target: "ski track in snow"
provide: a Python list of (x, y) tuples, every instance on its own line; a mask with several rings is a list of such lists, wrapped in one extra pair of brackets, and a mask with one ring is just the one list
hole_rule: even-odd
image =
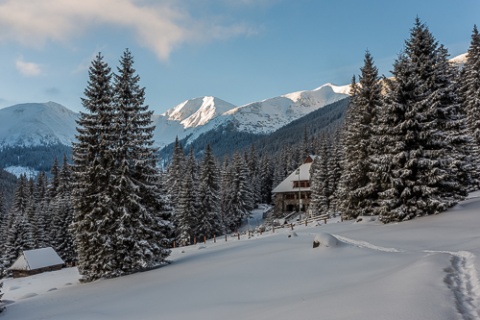
[[(480, 283), (475, 266), (475, 256), (473, 253), (466, 251), (453, 252), (447, 251), (440, 251), (424, 250), (423, 253), (442, 254), (447, 254), (451, 255), (451, 265), (443, 270), (447, 273), (444, 279), (445, 283), (452, 292), (454, 296), (457, 310), (464, 320), (480, 320)], [(356, 240), (338, 235), (334, 235), (338, 240), (351, 245), (362, 248), (366, 248), (377, 251), (392, 253), (401, 253), (405, 251), (394, 248), (388, 248), (375, 245), (365, 241)]]
[(394, 253), (404, 252), (403, 251), (393, 248), (388, 248), (375, 245), (365, 241), (355, 240), (345, 237), (338, 235), (332, 235), (335, 237), (339, 240), (348, 244), (362, 248), (366, 248), (378, 251)]

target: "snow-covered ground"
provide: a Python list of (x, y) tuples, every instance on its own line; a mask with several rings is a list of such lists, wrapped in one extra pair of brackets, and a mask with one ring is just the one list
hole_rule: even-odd
[[(404, 222), (384, 225), (366, 218), (360, 222), (329, 222), (325, 225), (296, 226), (294, 230), (286, 229), (271, 231), (253, 237), (221, 239), (216, 242), (174, 249), (170, 258), (173, 263), (161, 268), (120, 278), (79, 284), (77, 269), (71, 268), (21, 279), (6, 279), (3, 289), (8, 308), (0, 316), (0, 320), (57, 319), (262, 319), (390, 319), (480, 320), (480, 287), (478, 271), (480, 267), (480, 198), (472, 197), (445, 213)], [(313, 247), (314, 239), (321, 242), (325, 239), (328, 246)]]

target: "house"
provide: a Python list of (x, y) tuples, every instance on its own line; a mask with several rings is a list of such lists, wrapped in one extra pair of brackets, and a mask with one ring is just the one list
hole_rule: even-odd
[(310, 182), (310, 169), (313, 161), (316, 156), (310, 155), (306, 159), (302, 165), (301, 165), (276, 187), (272, 192), (274, 195), (274, 215), (278, 217), (282, 216), (283, 217), (292, 212), (307, 212), (309, 207), (311, 195)]
[(22, 253), (8, 270), (12, 272), (12, 276), (15, 278), (23, 277), (41, 273), (43, 272), (50, 271), (60, 270), (64, 265), (64, 261), (60, 258), (53, 248), (49, 247), (37, 249), (23, 251)]

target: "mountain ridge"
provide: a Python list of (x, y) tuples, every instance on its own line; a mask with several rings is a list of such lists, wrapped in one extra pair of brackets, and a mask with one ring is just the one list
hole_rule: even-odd
[[(239, 131), (247, 132), (255, 134), (264, 134), (272, 132), (289, 123), (309, 113), (348, 96), (341, 91), (345, 87), (326, 84), (312, 90), (300, 91), (247, 104), (239, 107), (216, 97), (208, 96), (187, 100), (159, 115), (153, 115), (152, 121), (155, 126), (154, 136), (155, 146), (161, 148), (173, 142), (176, 138), (183, 139), (188, 137), (188, 143), (192, 142), (200, 135), (211, 130), (228, 125), (233, 126)], [(70, 146), (75, 139), (77, 121), (80, 114), (72, 111), (66, 107), (54, 102), (44, 103), (26, 103), (0, 109), (0, 149), (9, 146), (21, 146), (28, 147), (59, 144)]]

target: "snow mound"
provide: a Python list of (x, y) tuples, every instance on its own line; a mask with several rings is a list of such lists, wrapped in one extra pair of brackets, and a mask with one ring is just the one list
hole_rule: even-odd
[(376, 216), (359, 216), (355, 221), (355, 223), (367, 223), (376, 222), (378, 217)]
[(288, 233), (288, 238), (294, 237), (298, 237), (298, 234), (294, 231), (292, 231)]
[(334, 236), (328, 233), (320, 233), (316, 234), (314, 239), (313, 242), (313, 248), (320, 247), (318, 246), (327, 247), (337, 247), (339, 242), (338, 243), (338, 239)]

